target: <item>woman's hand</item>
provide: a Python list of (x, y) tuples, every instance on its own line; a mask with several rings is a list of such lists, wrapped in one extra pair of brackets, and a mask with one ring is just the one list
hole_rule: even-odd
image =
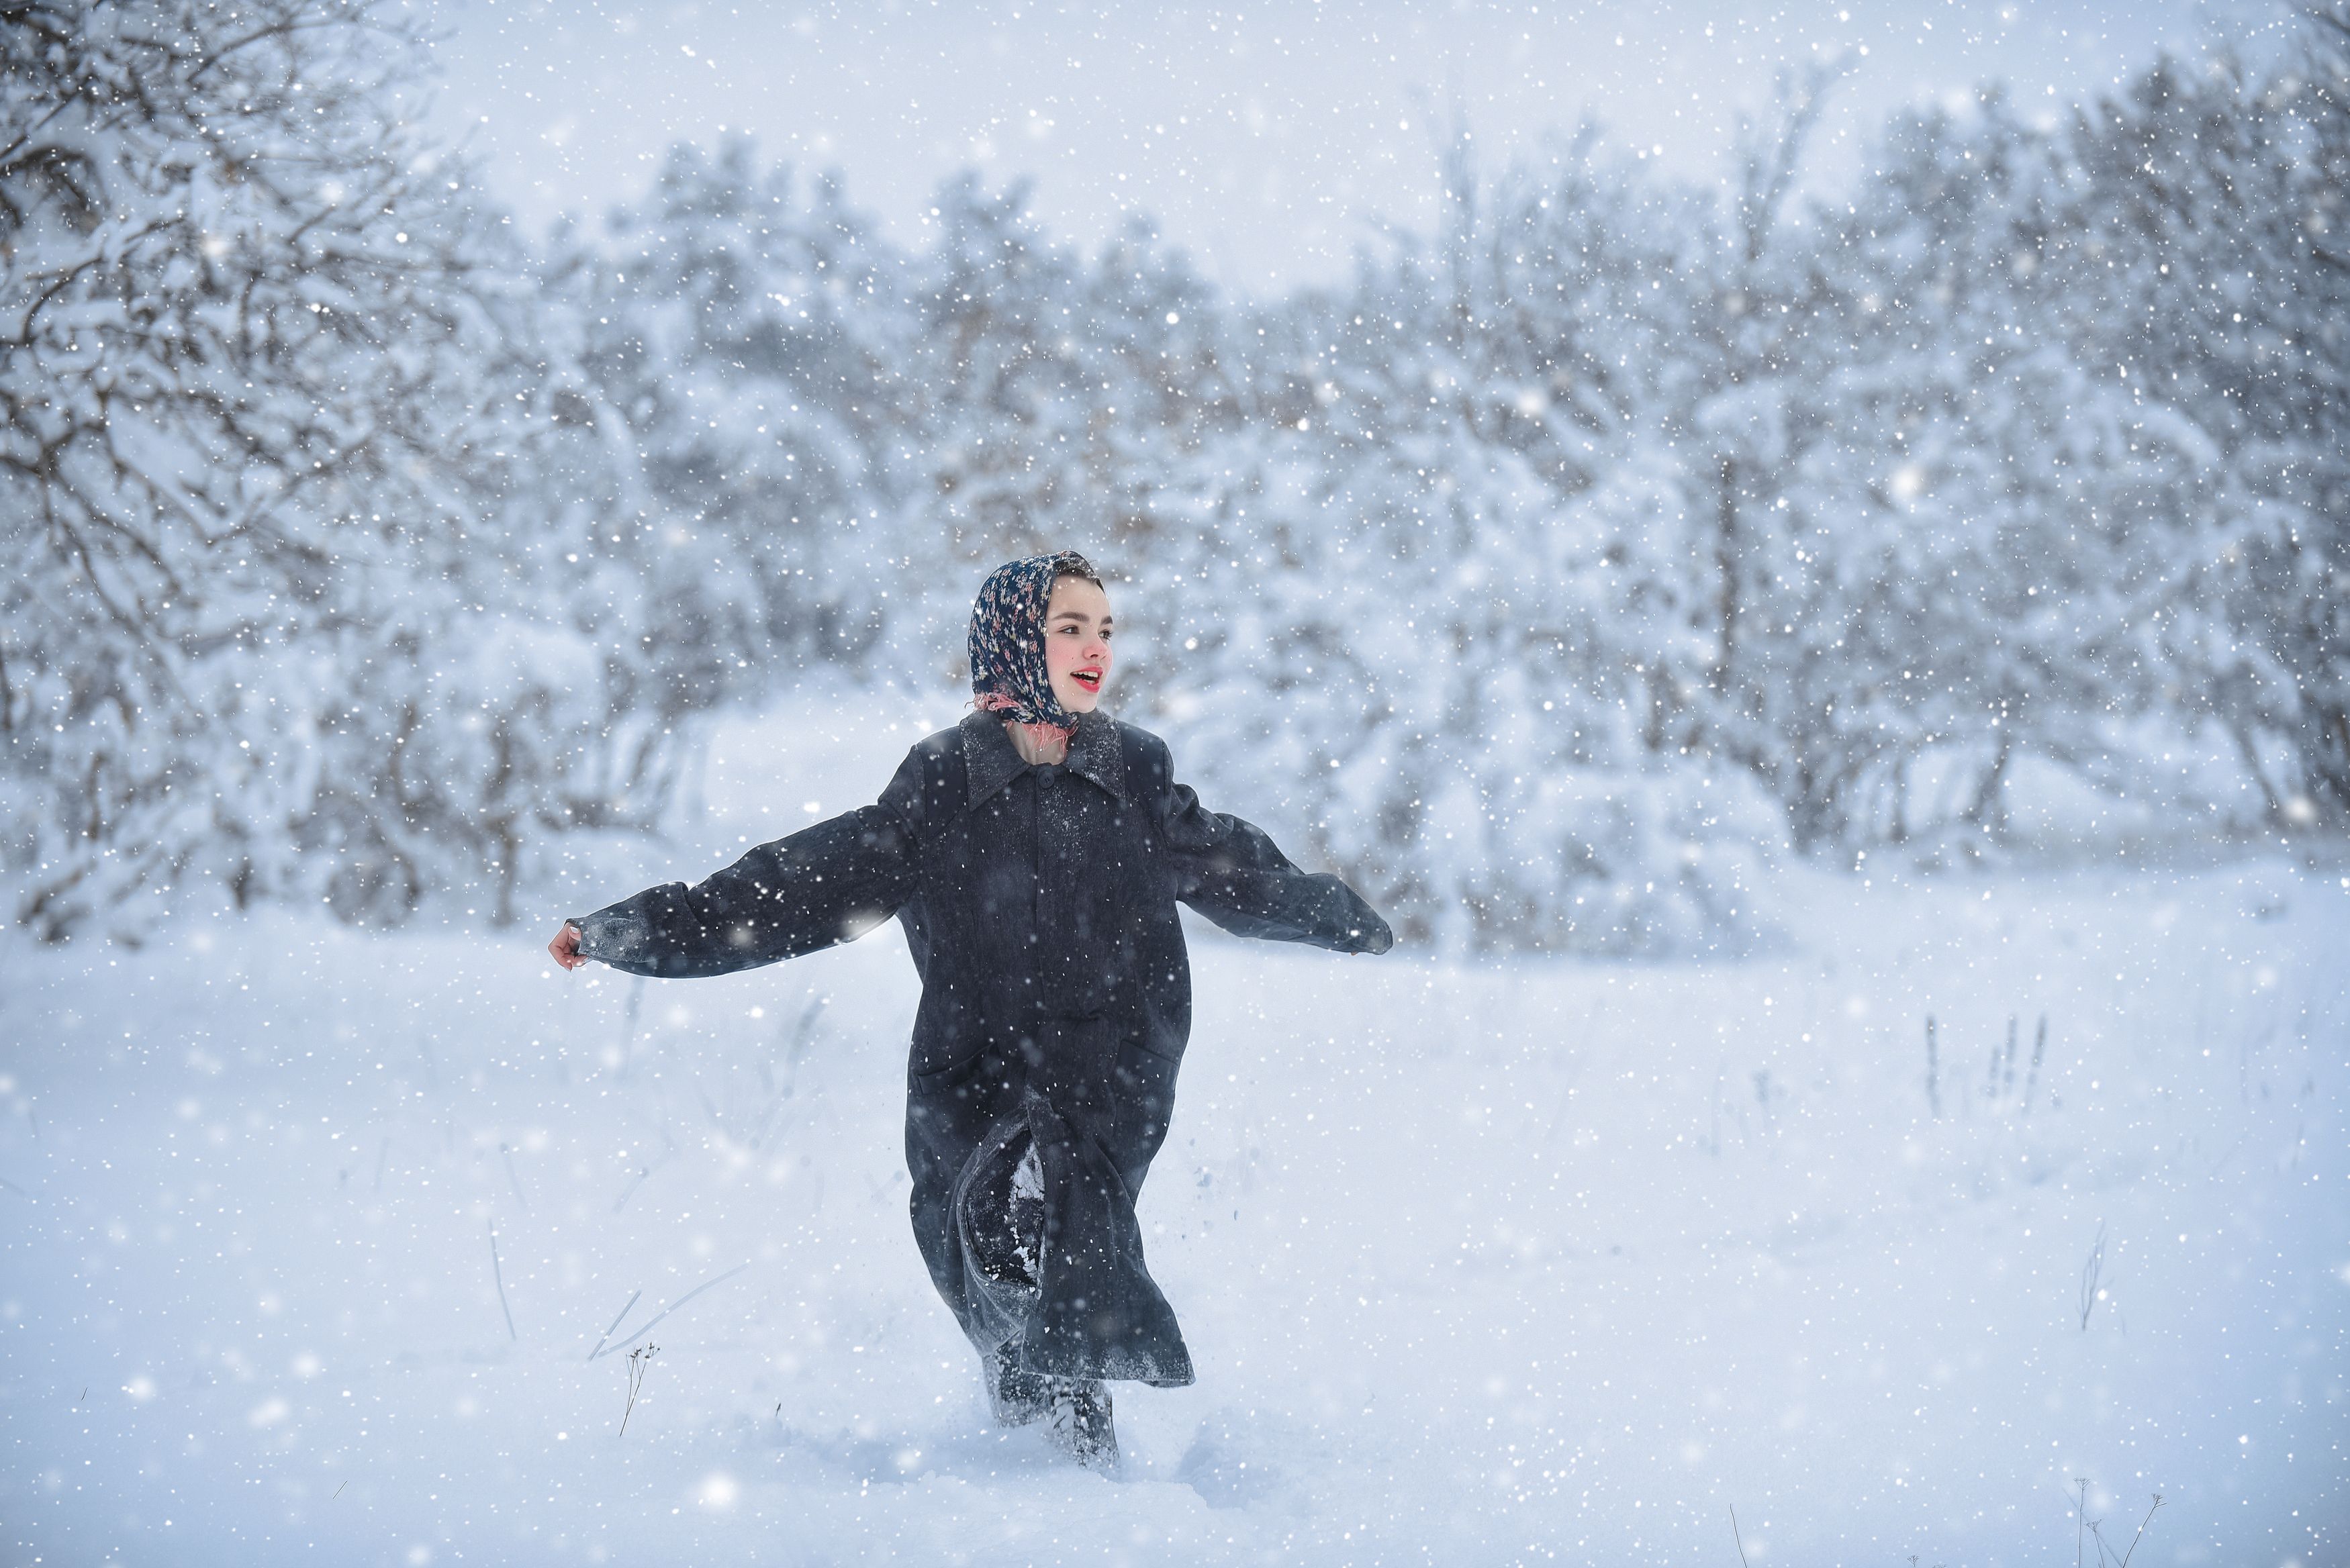
[(577, 951), (581, 934), (577, 927), (567, 922), (548, 945), (548, 950), (557, 963), (567, 971), (577, 968), (589, 961)]

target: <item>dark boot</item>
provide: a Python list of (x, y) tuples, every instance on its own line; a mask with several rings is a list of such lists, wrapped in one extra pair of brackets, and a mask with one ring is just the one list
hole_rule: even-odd
[(1106, 1385), (1098, 1380), (1055, 1377), (1040, 1379), (1049, 1387), (1049, 1401), (1044, 1417), (1046, 1438), (1055, 1449), (1087, 1468), (1106, 1473), (1117, 1469), (1119, 1454), (1112, 1419), (1112, 1405)]

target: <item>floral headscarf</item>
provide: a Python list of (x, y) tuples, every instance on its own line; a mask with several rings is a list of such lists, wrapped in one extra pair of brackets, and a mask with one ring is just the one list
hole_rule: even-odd
[(1045, 651), (1045, 620), (1053, 584), (1064, 575), (1092, 578), (1097, 574), (1083, 556), (1066, 551), (1032, 556), (1000, 566), (984, 581), (974, 602), (969, 631), (969, 656), (975, 705), (1016, 722), (1073, 732), (1078, 717), (1062, 706), (1052, 691)]

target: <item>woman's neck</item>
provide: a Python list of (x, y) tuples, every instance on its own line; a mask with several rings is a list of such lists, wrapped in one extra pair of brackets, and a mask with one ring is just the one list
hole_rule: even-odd
[(1070, 732), (1056, 726), (1042, 724), (1031, 725), (1007, 720), (1003, 726), (1015, 751), (1025, 763), (1032, 764), (1056, 764), (1066, 761)]

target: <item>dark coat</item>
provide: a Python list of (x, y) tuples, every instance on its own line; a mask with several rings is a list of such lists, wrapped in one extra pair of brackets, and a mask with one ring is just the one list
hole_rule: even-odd
[[(663, 885), (577, 920), (581, 953), (631, 972), (671, 978), (751, 968), (850, 940), (893, 914), (901, 921), (923, 986), (910, 1056), (906, 1138), (914, 1231), (936, 1285), (974, 1343), (1036, 1373), (1177, 1385), (1191, 1382), (1191, 1364), (1172, 1313), (1146, 1270), (1133, 1202), (1165, 1136), (1191, 1018), (1190, 974), (1178, 900), (1234, 933), (1376, 954), (1393, 943), (1387, 923), (1336, 877), (1299, 871), (1256, 826), (1202, 808), (1191, 790), (1173, 782), (1168, 747), (1155, 736), (1095, 713), (1079, 722), (1065, 765), (1023, 763), (996, 717), (977, 712), (912, 748), (878, 802), (755, 849), (697, 886)], [(959, 1179), (1020, 1131), (1034, 1140), (1044, 1189), (1043, 1249), (1026, 1310), (1009, 1317), (973, 1255), (956, 1199)]]

